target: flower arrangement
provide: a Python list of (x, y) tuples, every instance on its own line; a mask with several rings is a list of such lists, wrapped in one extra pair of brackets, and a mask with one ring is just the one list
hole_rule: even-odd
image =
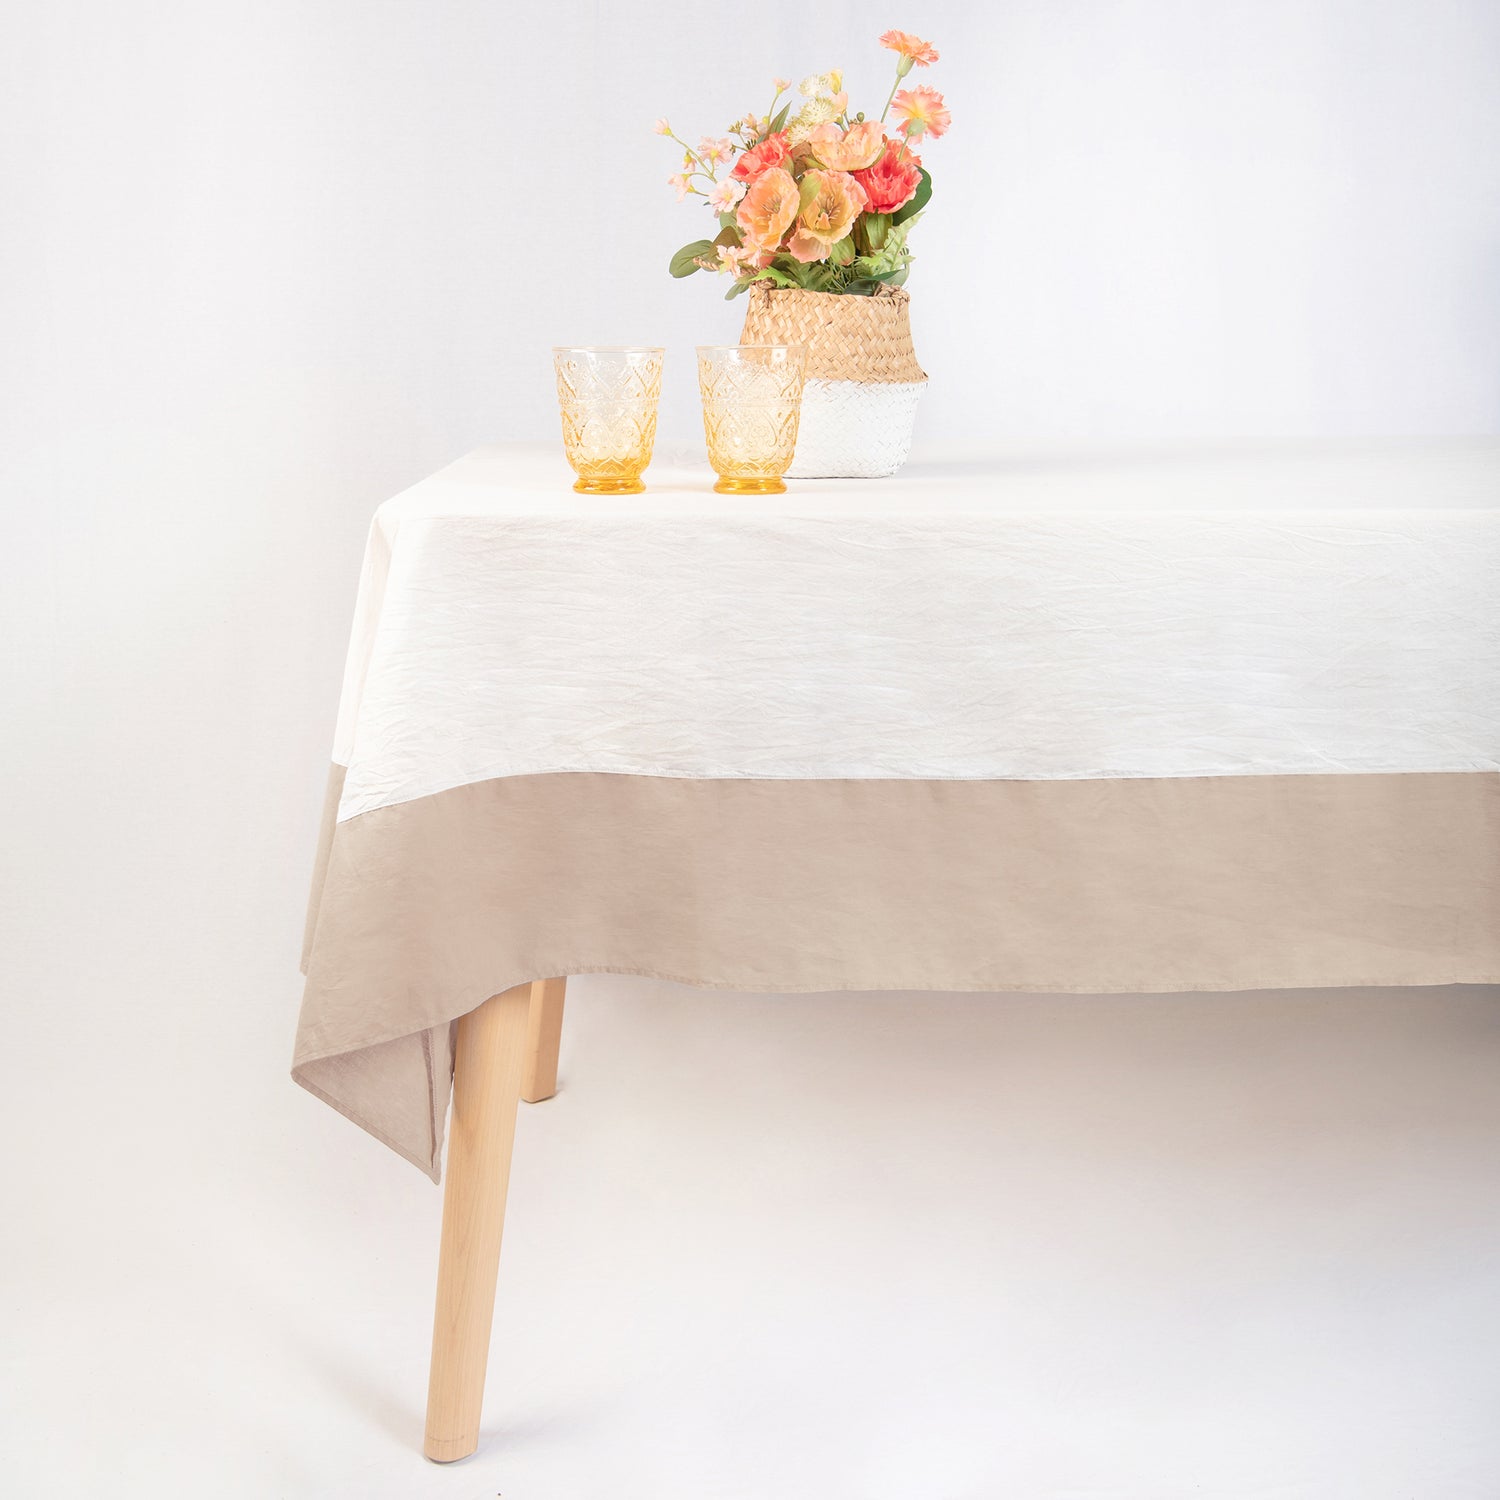
[[(653, 128), (684, 148), (681, 170), (668, 179), (681, 201), (699, 195), (718, 216), (718, 236), (688, 244), (671, 257), (670, 274), (682, 278), (702, 269), (731, 276), (729, 299), (764, 281), (775, 287), (868, 296), (905, 282), (912, 257), (906, 238), (931, 196), (931, 177), (914, 148), (927, 137), (938, 138), (948, 130), (951, 118), (940, 93), (929, 87), (900, 88), (913, 67), (927, 67), (940, 57), (933, 45), (905, 32), (887, 31), (879, 44), (897, 54), (896, 78), (878, 121), (850, 112), (840, 70), (804, 78), (793, 99), (789, 80), (774, 79), (775, 94), (766, 115), (744, 114), (721, 138), (705, 137), (692, 148), (661, 118)], [(894, 114), (895, 132), (887, 133), (886, 119)]]

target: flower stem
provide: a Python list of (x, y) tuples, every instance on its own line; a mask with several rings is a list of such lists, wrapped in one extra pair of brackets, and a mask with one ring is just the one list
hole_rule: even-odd
[[(702, 175), (706, 175), (710, 181), (717, 182), (717, 178), (711, 164), (707, 162), (684, 141), (673, 132), (669, 132), (669, 137), (683, 147), (685, 152), (692, 160), (697, 162)], [(691, 175), (700, 175), (700, 171), (695, 171)]]
[(897, 75), (880, 117), (880, 123), (884, 122), (891, 106), (894, 96), (898, 89), (903, 75), (898, 69)]

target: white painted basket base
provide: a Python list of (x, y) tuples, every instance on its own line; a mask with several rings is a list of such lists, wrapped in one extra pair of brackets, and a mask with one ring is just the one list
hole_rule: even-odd
[(897, 472), (909, 455), (917, 406), (927, 382), (899, 383), (870, 383), (809, 378), (805, 383), (795, 456), (786, 476), (793, 478), (845, 477), (885, 477)]

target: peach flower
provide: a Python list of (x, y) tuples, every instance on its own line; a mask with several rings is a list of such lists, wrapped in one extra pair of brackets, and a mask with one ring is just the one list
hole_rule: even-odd
[(788, 133), (783, 131), (768, 137), (742, 154), (731, 170), (731, 176), (742, 181), (751, 181), (767, 169), (782, 166), (789, 156), (790, 144)]
[(655, 120), (653, 127), (653, 132), (659, 135), (666, 136), (671, 135), (671, 128), (667, 119), (663, 117)]
[(737, 277), (747, 270), (764, 268), (772, 258), (772, 253), (749, 244), (742, 246), (718, 246), (717, 251), (720, 264), (718, 269), (725, 270)]
[(787, 252), (800, 262), (809, 263), (825, 259), (829, 252), (830, 247), (805, 230), (799, 228), (790, 237), (786, 246)]
[(691, 186), (689, 173), (683, 172), (671, 176), (667, 180), (669, 185), (676, 190), (678, 203), (682, 202), (690, 193), (695, 191)]
[(868, 200), (864, 190), (852, 176), (845, 172), (812, 169), (804, 175), (801, 191), (801, 210), (796, 231), (787, 245), (788, 252), (804, 263), (826, 258), (836, 244), (848, 235), (857, 216), (866, 207)]
[(834, 170), (855, 172), (872, 166), (881, 154), (885, 141), (883, 126), (877, 121), (862, 121), (851, 125), (846, 132), (835, 123), (830, 122), (819, 126), (809, 134), (808, 143), (817, 159), (825, 167)]
[(774, 250), (797, 216), (799, 208), (799, 187), (789, 172), (780, 166), (771, 166), (759, 173), (738, 205), (736, 219), (748, 245), (760, 250)]
[(902, 122), (903, 132), (911, 139), (916, 139), (928, 133), (935, 138), (942, 136), (950, 127), (951, 115), (944, 103), (942, 93), (925, 86), (895, 93), (891, 107)]
[(726, 178), (715, 185), (708, 195), (709, 206), (716, 212), (722, 213), (733, 209), (744, 195), (746, 190), (743, 184), (731, 178)]
[(728, 162), (732, 157), (735, 149), (733, 143), (727, 138), (716, 139), (704, 136), (700, 141), (697, 150), (697, 154), (705, 164), (711, 165), (718, 162)]
[(908, 68), (901, 71), (908, 71), (911, 63), (924, 67), (939, 60), (939, 53), (933, 45), (911, 34), (896, 30), (886, 31), (878, 40), (881, 46), (899, 53), (903, 59), (908, 60)]

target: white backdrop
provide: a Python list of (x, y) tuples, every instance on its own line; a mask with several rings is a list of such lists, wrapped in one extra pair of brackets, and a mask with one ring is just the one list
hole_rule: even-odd
[[(0, 933), (7, 1026), (0, 1105), (11, 1124), (1, 1250), (40, 1321), (6, 1371), (34, 1404), (10, 1455), (70, 1445), (81, 1493), (100, 1480), (160, 1487), (162, 1462), (128, 1446), (167, 1400), (123, 1408), (107, 1455), (88, 1437), (137, 1374), (97, 1364), (101, 1338), (186, 1369), (217, 1366), (181, 1329), (216, 1329), (223, 1297), (296, 1281), (298, 1305), (371, 1241), (348, 1226), (368, 1214), (378, 1242), (429, 1245), (436, 1206), (427, 1184), (284, 1081), (297, 998), (296, 944), (359, 551), (374, 504), (479, 442), (554, 435), (549, 345), (650, 340), (670, 347), (664, 441), (696, 441), (691, 345), (734, 338), (740, 313), (707, 278), (671, 282), (664, 264), (702, 221), (665, 186), (672, 152), (648, 127), (662, 113), (694, 138), (764, 100), (770, 77), (843, 65), (857, 103), (878, 104), (890, 72), (873, 38), (890, 24), (936, 39), (955, 126), (927, 151), (938, 192), (916, 239), (913, 323), (931, 381), (917, 451), (998, 441), (1210, 441), (1248, 435), (1448, 434), (1500, 431), (1500, 10), (1492, 0), (906, 0), (893, 10), (773, 0), (755, 7), (395, 0), (51, 0), (0, 14), (0, 656), (7, 807)], [(1400, 1355), (1457, 1390), (1466, 1318), (1496, 1325), (1500, 1295), (1492, 1288)], [(1475, 1094), (1433, 1128), (1435, 1161), (1500, 1147), (1500, 1117)], [(272, 1467), (244, 1492), (323, 1495), (302, 1436), (279, 1433)], [(1500, 1059), (1490, 1006), (1445, 1010), (1440, 1044), (1457, 1057)], [(1420, 1413), (1450, 1421), (1478, 1488), (1427, 1486), (1423, 1500), (1500, 1491), (1500, 1454), (1477, 1452), (1460, 1410)], [(1455, 1256), (1497, 1249), (1494, 1217), (1458, 1185), (1453, 1201), (1474, 1235)], [(390, 1399), (392, 1432), (418, 1420), (421, 1348)], [(427, 1295), (425, 1247), (371, 1298)], [(1205, 1494), (1271, 1493), (1204, 1454)], [(680, 997), (624, 987), (626, 1014), (673, 1016)], [(1172, 1483), (1127, 1465), (1117, 1493), (1163, 1500)], [(1149, 1388), (1120, 1423), (1161, 1421), (1167, 1395)], [(91, 1367), (103, 1374), (79, 1436), (76, 1382)], [(391, 1437), (378, 1459), (399, 1493), (405, 1449)], [(1298, 1007), (1271, 1006), (1287, 1047), (1298, 1047)], [(189, 1261), (204, 1279), (201, 1305), (177, 1307)], [(1334, 1096), (1362, 1086), (1328, 1051)], [(1262, 1139), (1248, 1117), (1226, 1157)], [(1028, 1483), (1063, 1485), (1041, 1455)], [(258, 1413), (254, 1377), (227, 1382)], [(1014, 1424), (1044, 1421), (1019, 1392)], [(1082, 1099), (1103, 1084), (1063, 1070)]]

